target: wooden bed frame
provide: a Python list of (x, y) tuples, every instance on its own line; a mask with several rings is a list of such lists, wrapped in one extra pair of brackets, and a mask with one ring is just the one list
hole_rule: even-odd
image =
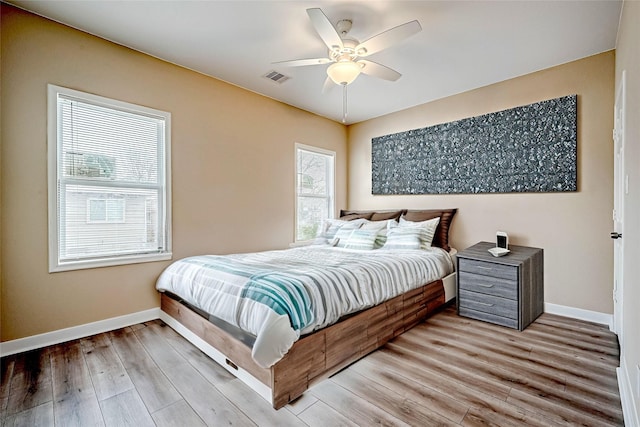
[[(347, 317), (334, 324), (299, 339), (282, 359), (267, 370), (256, 364), (251, 355), (251, 347), (187, 306), (165, 294), (161, 295), (161, 319), (272, 404), (273, 408), (278, 409), (302, 395), (311, 385), (330, 376), (406, 331), (436, 311), (456, 296), (456, 274), (452, 273), (446, 277), (410, 291), (378, 305)], [(402, 210), (391, 211), (340, 211), (340, 218), (349, 220), (361, 218), (373, 221), (404, 218), (409, 221), (417, 222), (440, 217), (440, 221), (435, 233), (433, 244), (455, 254), (455, 250), (449, 247), (449, 228), (457, 209), (427, 210)]]
[[(251, 348), (178, 301), (165, 294), (161, 295), (162, 320), (251, 387), (278, 409), (302, 395), (311, 385), (330, 376), (409, 329), (443, 306), (451, 297), (446, 298), (443, 280), (437, 280), (346, 318), (335, 324), (303, 337), (295, 343), (285, 356), (269, 369), (262, 368), (254, 362), (251, 356)], [(446, 280), (455, 282), (455, 275), (449, 275)]]

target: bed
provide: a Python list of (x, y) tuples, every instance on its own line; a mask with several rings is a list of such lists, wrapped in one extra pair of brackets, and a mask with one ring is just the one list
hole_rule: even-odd
[[(455, 296), (452, 251), (448, 243), (449, 228), (456, 209), (410, 211), (341, 211), (340, 221), (333, 221), (322, 231), (317, 244), (283, 250), (221, 256), (208, 255), (185, 258), (170, 265), (159, 278), (156, 287), (161, 293), (162, 320), (247, 384), (278, 409), (301, 395), (314, 383), (331, 375), (407, 330), (441, 307)], [(421, 247), (410, 246), (407, 236), (419, 225)], [(383, 233), (385, 239), (377, 250), (361, 250), (373, 248)], [(424, 246), (425, 229), (431, 246)]]

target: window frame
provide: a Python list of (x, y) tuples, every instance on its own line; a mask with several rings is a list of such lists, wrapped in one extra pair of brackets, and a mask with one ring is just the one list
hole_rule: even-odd
[[(329, 218), (335, 218), (336, 202), (335, 190), (336, 158), (336, 152), (329, 150), (299, 143), (295, 143), (294, 156), (294, 196), (295, 200), (294, 205), (294, 242), (299, 243), (310, 242), (312, 239), (299, 240), (297, 235), (298, 229), (298, 213), (299, 197), (306, 197), (323, 199), (327, 197), (328, 210)], [(330, 191), (328, 196), (321, 196), (310, 194), (304, 194), (299, 191), (298, 166), (298, 156), (300, 151), (304, 151), (327, 156), (331, 158), (331, 170), (327, 177), (328, 181), (326, 188)]]
[[(48, 229), (49, 273), (92, 268), (169, 260), (172, 259), (171, 180), (171, 113), (72, 89), (51, 84), (47, 84), (47, 131)], [(58, 197), (59, 177), (60, 169), (63, 165), (62, 152), (59, 148), (58, 107), (58, 99), (59, 95), (105, 108), (164, 120), (164, 147), (158, 147), (158, 155), (164, 157), (163, 167), (164, 171), (163, 182), (157, 183), (160, 188), (158, 205), (162, 212), (158, 218), (159, 227), (164, 233), (164, 249), (145, 253), (126, 253), (110, 255), (86, 256), (71, 260), (61, 260), (59, 250), (61, 228), (58, 201), (64, 197)], [(66, 181), (86, 183), (87, 180), (67, 177)]]

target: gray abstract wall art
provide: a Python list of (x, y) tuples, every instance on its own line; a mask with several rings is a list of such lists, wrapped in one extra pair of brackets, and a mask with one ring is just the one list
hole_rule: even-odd
[(571, 95), (502, 111), (456, 121), (379, 137), (372, 138), (372, 194), (377, 195), (406, 194), (442, 194), (532, 192), (566, 192), (577, 191), (577, 95)]

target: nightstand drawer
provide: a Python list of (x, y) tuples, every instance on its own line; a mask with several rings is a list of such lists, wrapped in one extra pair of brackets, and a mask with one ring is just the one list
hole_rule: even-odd
[(514, 281), (518, 279), (518, 268), (513, 266), (505, 265), (489, 262), (470, 259), (465, 259), (459, 258), (459, 271), (462, 271), (482, 275), (500, 278)]
[(477, 311), (488, 313), (502, 317), (518, 320), (518, 302), (515, 300), (511, 300), (503, 298), (460, 289), (458, 297), (459, 299), (459, 307), (471, 309)]
[(518, 321), (515, 319), (511, 319), (498, 316), (488, 313), (473, 310), (461, 307), (459, 309), (459, 314), (463, 316), (496, 324), (516, 329), (518, 328)]
[(501, 297), (509, 299), (516, 300), (518, 296), (517, 290), (518, 284), (516, 280), (510, 280), (498, 278), (490, 276), (480, 275), (463, 271), (458, 272), (459, 286), (461, 290), (467, 290), (489, 295)]

